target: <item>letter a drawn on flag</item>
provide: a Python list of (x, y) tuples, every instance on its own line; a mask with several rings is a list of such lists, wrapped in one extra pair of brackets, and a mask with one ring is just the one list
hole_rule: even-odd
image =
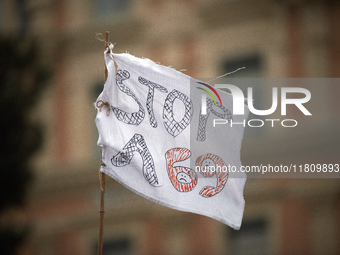
[[(203, 83), (171, 68), (159, 65), (148, 59), (140, 59), (128, 54), (112, 54), (113, 45), (104, 52), (108, 75), (104, 88), (95, 104), (97, 111), (96, 123), (99, 133), (98, 145), (102, 147), (102, 171), (139, 195), (158, 203), (174, 209), (204, 215), (220, 221), (236, 229), (240, 229), (245, 204), (243, 194), (246, 177), (245, 173), (232, 171), (241, 169), (240, 152), (244, 129), (243, 125), (227, 125), (230, 120), (236, 123), (242, 123), (248, 117), (248, 109), (245, 105), (245, 115), (232, 115), (233, 97), (225, 92), (213, 89), (213, 94), (207, 90), (212, 86)], [(205, 93), (209, 92), (209, 98)]]

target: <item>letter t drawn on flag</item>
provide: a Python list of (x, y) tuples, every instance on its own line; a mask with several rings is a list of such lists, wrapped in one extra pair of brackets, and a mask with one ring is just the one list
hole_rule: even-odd
[(102, 147), (102, 171), (139, 195), (158, 203), (174, 209), (204, 215), (220, 221), (238, 230), (241, 225), (245, 203), (243, 197), (243, 190), (246, 179), (246, 174), (230, 172), (230, 165), (235, 169), (241, 169), (240, 151), (244, 129), (243, 125), (213, 125), (215, 119), (224, 119), (226, 124), (230, 120), (241, 122), (248, 117), (248, 109), (245, 105), (245, 115), (232, 115), (232, 96), (225, 92), (218, 90), (219, 100), (214, 101), (207, 97), (204, 111), (202, 115), (202, 89), (197, 89), (202, 83), (174, 69), (159, 65), (148, 59), (140, 59), (128, 54), (112, 54), (113, 44), (104, 52), (108, 75), (104, 87), (95, 104), (97, 111), (96, 123), (99, 133), (98, 145)]

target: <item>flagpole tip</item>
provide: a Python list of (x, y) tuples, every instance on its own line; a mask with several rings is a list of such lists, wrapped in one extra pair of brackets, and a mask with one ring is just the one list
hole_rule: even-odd
[(109, 47), (109, 32), (107, 29), (105, 32), (105, 39), (106, 47)]

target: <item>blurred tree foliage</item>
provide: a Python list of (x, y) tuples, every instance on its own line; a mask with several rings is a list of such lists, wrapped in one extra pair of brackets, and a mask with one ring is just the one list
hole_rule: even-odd
[[(42, 142), (42, 130), (39, 124), (32, 121), (32, 112), (44, 87), (47, 83), (48, 75), (47, 71), (42, 67), (37, 44), (35, 41), (21, 38), (16, 38), (0, 37), (0, 117), (1, 115), (0, 127), (0, 217), (13, 208), (20, 208), (24, 206), (26, 191), (29, 183), (32, 178), (32, 173), (30, 165), (30, 160), (33, 154), (40, 146)], [(16, 254), (18, 248), (25, 238), (27, 231), (27, 226), (19, 226), (14, 222), (9, 222), (2, 220), (0, 223), (0, 254)]]

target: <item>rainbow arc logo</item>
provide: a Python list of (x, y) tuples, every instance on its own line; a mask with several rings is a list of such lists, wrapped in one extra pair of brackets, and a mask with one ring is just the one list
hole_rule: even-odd
[[(201, 112), (204, 116), (205, 115), (207, 114), (207, 107), (206, 98), (206, 94), (202, 94), (201, 103), (202, 107)], [(217, 97), (222, 107), (222, 102), (220, 97), (216, 90), (210, 85), (202, 82), (197, 82), (197, 83), (206, 87), (210, 89)], [(217, 102), (213, 94), (208, 90), (204, 88), (198, 87), (196, 88), (202, 90), (205, 92), (211, 97), (214, 102), (215, 105), (217, 105)]]

